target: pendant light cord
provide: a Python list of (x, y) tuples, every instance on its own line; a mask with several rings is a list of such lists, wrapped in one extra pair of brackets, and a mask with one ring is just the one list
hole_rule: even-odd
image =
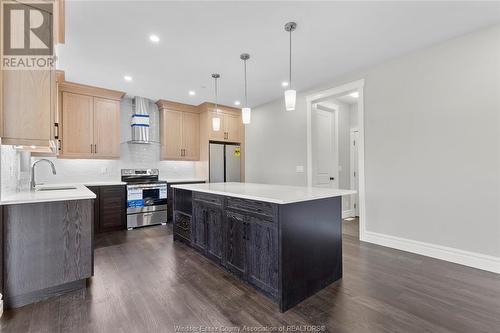
[(214, 80), (215, 86), (215, 109), (217, 115), (219, 113), (218, 108), (218, 87), (217, 82), (218, 78), (214, 78), (215, 82)]
[(246, 64), (247, 60), (244, 60), (244, 73), (245, 89), (245, 107), (248, 107), (247, 89), (247, 69)]
[(289, 37), (289, 86), (291, 90), (292, 82), (292, 29), (290, 29), (289, 34), (290, 34)]

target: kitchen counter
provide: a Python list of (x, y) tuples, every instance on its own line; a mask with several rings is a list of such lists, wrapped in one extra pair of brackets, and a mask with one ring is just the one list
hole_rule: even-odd
[(75, 189), (42, 191), (22, 191), (18, 192), (2, 193), (0, 203), (0, 205), (12, 205), (17, 204), (38, 203), (45, 202), (68, 201), (88, 199), (95, 199), (96, 195), (86, 187), (80, 184), (53, 184), (51, 185), (45, 185), (39, 186), (36, 188), (66, 186), (73, 186), (77, 188)]
[(333, 189), (327, 188), (305, 187), (263, 184), (248, 183), (207, 183), (203, 184), (197, 184), (175, 185), (171, 186), (174, 188), (225, 196), (227, 196), (279, 204), (287, 204), (342, 196), (355, 194), (357, 192), (350, 190)]
[(171, 184), (180, 183), (199, 182), (206, 182), (206, 179), (200, 178), (186, 178), (172, 179), (166, 178), (168, 179), (160, 179), (160, 181), (165, 181), (168, 183), (173, 183)]
[(205, 184), (173, 185), (173, 236), (175, 240), (184, 242), (221, 267), (252, 286), (279, 305), (280, 311), (284, 312), (330, 284), (342, 278), (342, 195), (353, 195), (356, 191), (320, 188), (244, 183), (211, 183)]

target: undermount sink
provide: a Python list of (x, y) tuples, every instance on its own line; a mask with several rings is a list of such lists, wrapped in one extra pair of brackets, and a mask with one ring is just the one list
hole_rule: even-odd
[(74, 186), (43, 186), (45, 187), (36, 188), (36, 191), (49, 191), (66, 190), (71, 190), (78, 189)]

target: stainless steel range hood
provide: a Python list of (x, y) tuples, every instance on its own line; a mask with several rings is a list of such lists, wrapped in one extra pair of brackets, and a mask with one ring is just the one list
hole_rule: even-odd
[(135, 97), (133, 101), (133, 112), (131, 120), (131, 141), (128, 143), (137, 144), (148, 144), (152, 143), (150, 140), (150, 116), (148, 112), (148, 99), (140, 97)]

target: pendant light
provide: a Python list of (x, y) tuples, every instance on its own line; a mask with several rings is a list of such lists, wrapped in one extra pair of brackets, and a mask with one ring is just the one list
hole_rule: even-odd
[(247, 90), (247, 70), (246, 63), (249, 58), (250, 58), (250, 54), (244, 53), (240, 55), (240, 59), (244, 61), (244, 83), (245, 83), (244, 87), (245, 103), (243, 108), (242, 109), (242, 118), (243, 124), (250, 124), (251, 120), (251, 109), (248, 105)]
[(220, 78), (220, 74), (215, 73), (211, 75), (214, 80), (214, 84), (215, 90), (214, 88), (215, 94), (215, 115), (212, 119), (212, 130), (214, 131), (218, 131), (220, 130), (221, 120), (219, 116), (218, 101), (218, 79)]
[(284, 92), (285, 100), (286, 111), (291, 111), (295, 110), (296, 100), (296, 90), (292, 89), (292, 75), (291, 77), (292, 69), (292, 32), (296, 29), (297, 25), (295, 22), (289, 22), (285, 24), (285, 31), (289, 32), (289, 82), (288, 89)]

